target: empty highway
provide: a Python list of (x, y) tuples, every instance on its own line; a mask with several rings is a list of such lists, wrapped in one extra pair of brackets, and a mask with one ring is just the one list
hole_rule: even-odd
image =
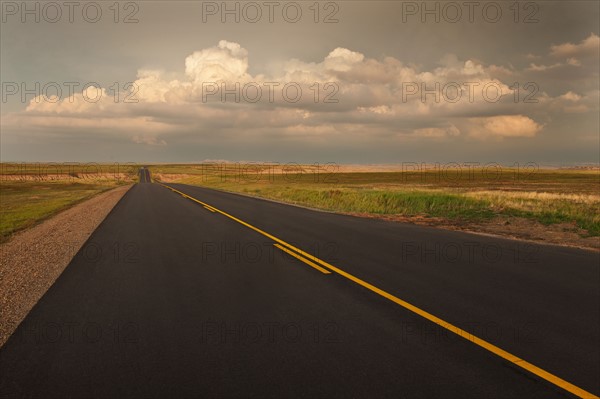
[(124, 196), (0, 351), (0, 397), (211, 397), (514, 398), (550, 398), (593, 397), (600, 393), (599, 253), (587, 251), (316, 211), (188, 185), (151, 183), (148, 169), (141, 169), (139, 182)]

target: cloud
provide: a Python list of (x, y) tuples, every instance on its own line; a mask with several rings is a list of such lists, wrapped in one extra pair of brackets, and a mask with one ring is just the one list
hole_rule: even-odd
[(193, 82), (207, 82), (230, 81), (238, 80), (247, 81), (248, 57), (248, 52), (237, 43), (221, 40), (217, 46), (197, 51), (186, 58), (185, 63), (185, 72), (187, 76), (191, 78)]
[(582, 97), (579, 95), (571, 91), (568, 91), (568, 92), (558, 97), (559, 99), (563, 99), (569, 101), (576, 102), (580, 101)]
[(561, 112), (568, 114), (577, 114), (589, 112), (594, 107), (594, 103), (597, 103), (597, 94), (595, 95), (591, 92), (586, 95), (581, 95), (571, 91), (569, 91), (551, 100), (549, 106), (552, 111)]
[(540, 55), (536, 55), (531, 53), (529, 53), (525, 55), (525, 58), (529, 60), (536, 60), (541, 58), (541, 56)]
[(433, 127), (431, 128), (422, 128), (414, 130), (414, 135), (419, 137), (434, 138), (438, 138), (455, 137), (460, 135), (461, 131), (454, 125), (451, 124), (446, 127), (442, 128)]
[(347, 71), (351, 69), (356, 65), (360, 63), (364, 60), (364, 55), (360, 53), (348, 50), (348, 49), (338, 47), (334, 50), (325, 58), (324, 63), (325, 68), (329, 70), (338, 71), (342, 72)]
[(562, 67), (564, 65), (561, 63), (557, 63), (550, 65), (538, 65), (534, 63), (531, 63), (527, 70), (530, 71), (538, 72), (542, 72)]
[[(598, 78), (600, 39), (596, 34), (592, 33), (587, 38), (583, 36), (578, 44), (565, 43), (549, 46), (547, 53), (543, 56), (528, 54), (525, 58), (529, 60), (528, 66), (521, 70), (511, 69), (514, 81), (529, 82), (536, 82), (540, 87), (544, 86), (549, 91), (561, 91), (566, 89), (577, 90), (584, 90), (592, 85), (597, 86)], [(494, 71), (494, 76), (508, 80), (510, 75), (503, 75), (498, 71)]]
[(137, 135), (132, 137), (132, 141), (135, 143), (139, 144), (154, 145), (163, 145), (163, 146), (167, 144), (165, 140), (160, 140), (155, 137), (150, 136), (138, 135)]
[[(217, 45), (196, 51), (185, 58), (182, 71), (138, 69), (136, 81), (120, 99), (135, 93), (136, 103), (116, 102), (107, 89), (100, 89), (101, 99), (95, 103), (87, 101), (94, 93), (77, 93), (70, 97), (48, 101), (30, 101), (25, 110), (3, 118), (2, 126), (16, 131), (50, 129), (67, 134), (71, 131), (85, 129), (120, 134), (134, 143), (156, 146), (168, 146), (182, 136), (203, 143), (238, 139), (249, 140), (286, 139), (305, 140), (345, 138), (359, 140), (393, 137), (428, 140), (464, 137), (506, 139), (537, 136), (545, 126), (535, 121), (546, 120), (548, 112), (585, 112), (597, 108), (592, 97), (574, 88), (555, 98), (543, 91), (536, 94), (539, 103), (522, 103), (530, 91), (522, 89), (518, 102), (514, 100), (513, 82), (529, 73), (555, 69), (566, 64), (540, 65), (532, 64), (521, 72), (511, 65), (488, 65), (474, 59), (461, 60), (454, 54), (446, 54), (435, 68), (424, 69), (393, 57), (369, 58), (359, 52), (340, 47), (334, 48), (317, 63), (291, 59), (267, 69), (269, 73), (249, 74), (249, 53), (241, 44), (220, 40)], [(257, 90), (263, 91), (254, 101)], [(223, 87), (231, 92), (224, 96)]]
[(483, 118), (472, 118), (469, 120), (470, 124), (468, 131), (470, 136), (481, 139), (494, 138), (533, 137), (542, 130), (543, 126), (526, 116), (522, 115), (503, 115)]
[(592, 32), (589, 36), (578, 44), (567, 43), (556, 45), (552, 45), (550, 49), (550, 55), (558, 58), (577, 57), (581, 58), (593, 56), (598, 57), (600, 49), (600, 37)]

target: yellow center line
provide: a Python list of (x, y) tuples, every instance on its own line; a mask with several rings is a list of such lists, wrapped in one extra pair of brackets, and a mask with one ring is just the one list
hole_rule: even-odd
[(325, 274), (331, 274), (330, 270), (325, 269), (309, 260), (295, 253), (279, 244), (274, 244), (274, 246), (305, 263), (321, 272)]
[(165, 187), (202, 205), (211, 207), (217, 212), (269, 238), (283, 246), (313, 261), (387, 299), (412, 312), (485, 349), (494, 354), (567, 391), (581, 398), (590, 399), (600, 399), (599, 397), (575, 385), (508, 352), (460, 328), (437, 317), (430, 313), (360, 279), (288, 243), (221, 210), (185, 194), (180, 191), (160, 183)]

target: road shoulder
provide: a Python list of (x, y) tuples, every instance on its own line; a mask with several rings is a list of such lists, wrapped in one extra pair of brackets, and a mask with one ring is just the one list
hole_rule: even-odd
[(129, 184), (99, 194), (60, 213), (29, 229), (17, 233), (7, 242), (0, 245), (0, 348), (33, 307), (55, 281), (89, 237), (131, 187)]

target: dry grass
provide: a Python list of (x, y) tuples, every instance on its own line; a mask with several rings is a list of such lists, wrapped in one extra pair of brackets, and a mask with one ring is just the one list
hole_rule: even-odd
[(362, 172), (347, 172), (358, 168), (329, 165), (277, 165), (211, 164), (207, 165), (156, 165), (150, 167), (155, 177), (164, 181), (173, 181), (243, 193), (333, 211), (380, 215), (393, 215), (444, 218), (457, 221), (479, 221), (500, 216), (510, 216), (526, 218), (545, 224), (575, 223), (581, 230), (582, 235), (600, 236), (600, 175), (598, 170), (571, 170), (526, 168), (472, 169), (468, 171), (462, 169), (373, 172), (367, 165)]

